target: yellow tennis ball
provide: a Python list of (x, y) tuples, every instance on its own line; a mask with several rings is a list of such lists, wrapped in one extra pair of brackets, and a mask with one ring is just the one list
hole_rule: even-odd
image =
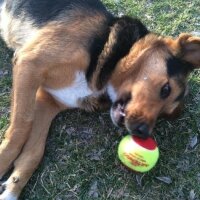
[(149, 137), (149, 138), (145, 140), (137, 137), (136, 136), (126, 135), (121, 141), (118, 147), (118, 156), (122, 163), (127, 167), (137, 172), (146, 172), (150, 170), (154, 167), (158, 160), (159, 156), (159, 150), (156, 143), (153, 139)]

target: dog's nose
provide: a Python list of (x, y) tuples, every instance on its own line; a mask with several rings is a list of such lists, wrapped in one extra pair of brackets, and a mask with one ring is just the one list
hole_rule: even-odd
[(148, 138), (150, 134), (149, 129), (149, 128), (148, 124), (144, 123), (139, 123), (141, 124), (134, 124), (131, 129), (132, 134), (142, 138), (144, 139)]
[(141, 136), (146, 138), (147, 137), (149, 136), (149, 128), (147, 124), (145, 123), (143, 123), (139, 125), (136, 130)]

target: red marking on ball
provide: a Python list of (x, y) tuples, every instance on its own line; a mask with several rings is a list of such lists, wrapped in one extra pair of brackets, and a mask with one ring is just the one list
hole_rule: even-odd
[(132, 136), (133, 140), (138, 144), (143, 147), (149, 150), (154, 150), (157, 146), (156, 142), (150, 137), (146, 139), (145, 140), (140, 138), (136, 136)]

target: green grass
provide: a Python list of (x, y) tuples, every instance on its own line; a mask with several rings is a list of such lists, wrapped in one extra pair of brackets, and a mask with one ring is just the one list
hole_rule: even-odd
[[(177, 120), (173, 121), (159, 120), (155, 129), (155, 136), (160, 148), (160, 158), (158, 163), (153, 170), (141, 176), (127, 170), (121, 165), (117, 157), (117, 145), (121, 138), (121, 134), (125, 130), (118, 129), (113, 126), (109, 116), (109, 112), (93, 113), (88, 113), (77, 110), (63, 113), (58, 116), (54, 121), (52, 125), (47, 143), (45, 156), (38, 170), (33, 176), (23, 192), (21, 199), (28, 200), (55, 200), (78, 199), (82, 200), (105, 199), (120, 199), (127, 200), (134, 199), (155, 200), (192, 199), (193, 193), (195, 193), (195, 199), (200, 199), (200, 146), (198, 145), (192, 149), (188, 148), (189, 140), (200, 133), (200, 122), (199, 118), (200, 114), (200, 72), (196, 71), (191, 75), (189, 83), (190, 89), (190, 93), (186, 100), (186, 105), (183, 114)], [(117, 0), (104, 0), (104, 2), (111, 11), (117, 14), (123, 13), (138, 17), (153, 31), (165, 35), (171, 35), (176, 36), (181, 32), (200, 31), (200, 19), (199, 15), (200, 5), (199, 0), (165, 0), (161, 1), (155, 0)], [(2, 42), (0, 44), (0, 134), (2, 136), (8, 125), (9, 118), (11, 78), (11, 66), (10, 62), (11, 54)], [(171, 183), (167, 184), (157, 179), (157, 177), (167, 177), (171, 179)]]

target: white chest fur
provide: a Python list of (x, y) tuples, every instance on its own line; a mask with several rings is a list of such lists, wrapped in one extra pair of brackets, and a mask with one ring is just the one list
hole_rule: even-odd
[(46, 92), (47, 90), (56, 100), (65, 105), (70, 107), (74, 108), (78, 107), (78, 103), (77, 105), (78, 99), (83, 98), (92, 94), (93, 93), (91, 89), (88, 86), (87, 82), (85, 78), (85, 74), (82, 72), (77, 72), (75, 76), (75, 79), (72, 84), (68, 87), (63, 88), (59, 89), (52, 89), (46, 88)]
[(117, 98), (117, 94), (114, 88), (111, 84), (108, 84), (107, 88), (107, 92), (112, 102), (115, 102)]

